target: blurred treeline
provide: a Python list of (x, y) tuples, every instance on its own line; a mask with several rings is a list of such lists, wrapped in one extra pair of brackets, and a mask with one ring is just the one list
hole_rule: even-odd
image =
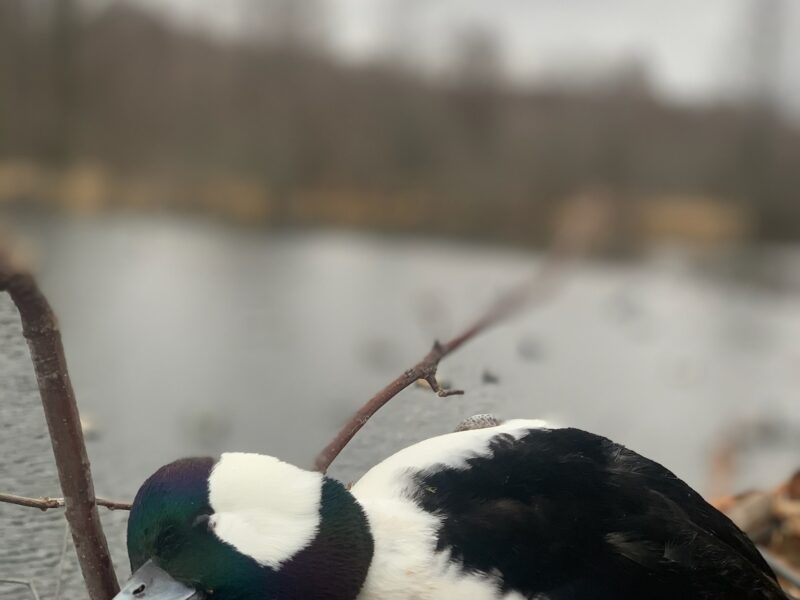
[(677, 231), (708, 238), (739, 236), (778, 239), (800, 235), (800, 129), (762, 104), (738, 102), (700, 106), (668, 105), (649, 88), (646, 71), (634, 63), (610, 71), (602, 81), (586, 86), (518, 86), (505, 81), (492, 38), (477, 31), (463, 35), (446, 76), (426, 76), (389, 58), (356, 65), (340, 61), (314, 41), (315, 29), (273, 27), (273, 35), (220, 38), (176, 26), (132, 4), (116, 3), (86, 14), (72, 0), (1, 0), (0, 5), (0, 201), (37, 205), (63, 204), (84, 209), (122, 205), (206, 210), (251, 221), (284, 224), (330, 223), (501, 238), (517, 242), (538, 242), (560, 200), (591, 186), (609, 190), (624, 209), (621, 227), (645, 236)]

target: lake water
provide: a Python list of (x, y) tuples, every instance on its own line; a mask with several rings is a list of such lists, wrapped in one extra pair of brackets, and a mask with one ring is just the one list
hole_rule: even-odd
[[(450, 243), (325, 232), (280, 233), (237, 229), (202, 221), (127, 217), (82, 220), (48, 217), (14, 218), (14, 230), (32, 249), (43, 286), (59, 316), (70, 369), (82, 413), (94, 432), (88, 444), (98, 495), (129, 500), (147, 474), (176, 457), (232, 450), (263, 451), (305, 466), (356, 407), (426, 352), (434, 338), (453, 335), (505, 288), (534, 272), (541, 259), (535, 254)], [(665, 464), (703, 492), (709, 492), (709, 456), (725, 432), (740, 423), (759, 424), (758, 433), (748, 436), (735, 480), (736, 487), (775, 484), (800, 462), (800, 250), (785, 249), (762, 256), (776, 285), (752, 285), (721, 274), (719, 256), (711, 268), (676, 250), (663, 250), (636, 264), (589, 263), (571, 270), (553, 300), (483, 335), (442, 364), (441, 377), (468, 393), (444, 400), (416, 387), (401, 394), (364, 429), (331, 469), (332, 475), (351, 481), (372, 464), (404, 445), (453, 428), (464, 416), (489, 411), (505, 417), (539, 417), (601, 433)], [(29, 358), (14, 308), (5, 296), (0, 299), (0, 491), (35, 496), (60, 494)], [(64, 532), (62, 514), (0, 504), (0, 577), (32, 578), (44, 600), (53, 597)], [(120, 577), (128, 575), (124, 549), (125, 513), (101, 511)], [(64, 566), (65, 598), (85, 597), (71, 548)], [(2, 600), (27, 598), (26, 590), (0, 584)]]

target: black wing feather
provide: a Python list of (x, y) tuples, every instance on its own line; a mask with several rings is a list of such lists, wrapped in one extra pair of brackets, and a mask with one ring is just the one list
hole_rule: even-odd
[(538, 429), (518, 438), (502, 433), (492, 439), (489, 454), (468, 458), (466, 470), (437, 466), (417, 474), (416, 502), (424, 509), (442, 517), (436, 549), (446, 551), (468, 571), (500, 575), (505, 592), (514, 591), (539, 600), (662, 600), (684, 598), (691, 600), (785, 600), (774, 575), (750, 540), (730, 521), (666, 468), (602, 437), (575, 429)]

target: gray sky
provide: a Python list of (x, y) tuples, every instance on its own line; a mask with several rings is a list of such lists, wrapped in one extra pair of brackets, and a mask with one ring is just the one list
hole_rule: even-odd
[[(645, 63), (658, 90), (671, 98), (686, 101), (702, 100), (741, 89), (752, 71), (749, 61), (755, 2), (764, 4), (769, 0), (324, 0), (330, 17), (330, 44), (348, 59), (358, 61), (371, 58), (393, 45), (407, 47), (410, 60), (435, 72), (445, 64), (456, 33), (478, 28), (496, 35), (509, 75), (518, 81), (532, 81), (567, 71), (587, 74), (625, 60)], [(241, 0), (137, 0), (184, 23), (205, 28), (227, 35), (242, 30)], [(800, 49), (800, 2), (783, 0), (782, 62), (774, 81), (784, 103), (800, 110), (800, 60), (795, 59)]]

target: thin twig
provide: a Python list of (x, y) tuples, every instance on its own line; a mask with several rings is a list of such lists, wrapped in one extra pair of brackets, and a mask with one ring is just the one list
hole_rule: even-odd
[(40, 597), (32, 581), (28, 580), (12, 578), (0, 578), (0, 583), (10, 584), (15, 585), (20, 585), (28, 587), (34, 600), (40, 600)]
[(68, 544), (70, 536), (69, 528), (69, 524), (65, 519), (64, 527), (64, 531), (61, 550), (56, 578), (56, 587), (54, 595), (54, 600), (60, 600), (62, 591), (64, 570), (65, 569)]
[(119, 588), (97, 509), (91, 472), (80, 423), (78, 410), (68, 372), (59, 330), (55, 316), (47, 300), (40, 290), (33, 276), (13, 259), (10, 253), (0, 251), (0, 291), (5, 291), (10, 295), (20, 314), (23, 333), (28, 343), (52, 445), (64, 499), (65, 511), (83, 576), (91, 600), (109, 600), (118, 592)]
[(588, 248), (605, 229), (607, 214), (603, 194), (592, 193), (583, 196), (569, 206), (562, 218), (551, 248), (540, 269), (532, 279), (512, 289), (498, 299), (486, 312), (464, 331), (446, 343), (435, 342), (424, 358), (382, 389), (362, 406), (341, 429), (334, 438), (315, 458), (315, 469), (324, 473), (347, 444), (377, 411), (403, 390), (418, 380), (425, 380), (436, 394), (441, 397), (464, 393), (460, 390), (443, 389), (437, 379), (437, 371), (440, 361), (489, 328), (511, 316), (535, 301), (543, 301), (554, 291), (556, 282), (566, 261), (584, 253)]
[[(26, 497), (10, 494), (0, 493), (0, 502), (35, 508), (45, 511), (49, 509), (63, 508), (65, 505), (65, 498), (51, 498), (47, 497), (37, 498)], [(104, 507), (113, 510), (130, 510), (131, 503), (122, 501), (118, 501), (95, 497), (94, 501), (95, 505)]]

